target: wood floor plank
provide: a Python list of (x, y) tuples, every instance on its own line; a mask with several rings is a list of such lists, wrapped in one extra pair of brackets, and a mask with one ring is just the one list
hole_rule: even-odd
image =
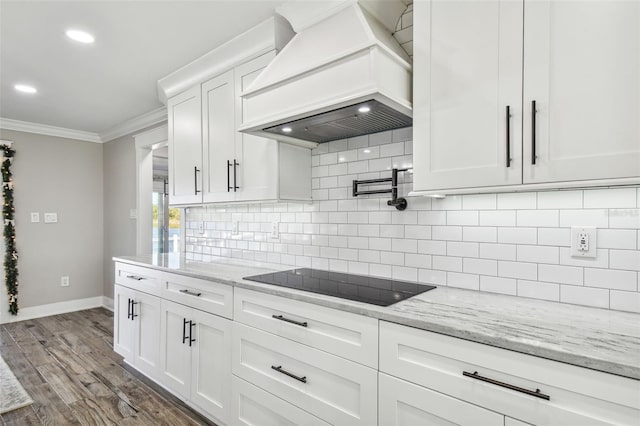
[(40, 420), (35, 412), (31, 406), (26, 407), (11, 411), (7, 413), (0, 415), (0, 422), (5, 425), (17, 426), (28, 425), (38, 425), (42, 424)]
[(76, 378), (64, 370), (57, 364), (48, 364), (37, 367), (37, 369), (60, 397), (67, 405), (77, 401), (90, 397), (91, 393), (78, 382)]
[(39, 419), (45, 424), (53, 425), (64, 424), (75, 425), (80, 424), (72, 411), (64, 401), (55, 393), (50, 384), (44, 383), (45, 384), (25, 388), (34, 401), (33, 408)]

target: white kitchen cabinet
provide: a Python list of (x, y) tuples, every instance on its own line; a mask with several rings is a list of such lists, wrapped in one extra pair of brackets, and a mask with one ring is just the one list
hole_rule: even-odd
[(160, 344), (160, 298), (118, 285), (114, 289), (114, 351), (120, 354), (131, 364), (144, 373), (153, 378), (158, 376), (160, 361), (159, 352)]
[(169, 164), (170, 204), (194, 204), (202, 201), (202, 170), (203, 166), (202, 155), (201, 99), (200, 87), (196, 86), (170, 99), (167, 104), (168, 114)]
[(640, 2), (617, 0), (603, 2), (531, 0), (459, 1), (425, 0), (414, 3), (414, 195), (426, 195), (527, 190), (640, 183), (640, 50)]
[(503, 426), (504, 416), (468, 403), (388, 375), (379, 373), (379, 424), (386, 426), (443, 426), (466, 425)]
[[(639, 177), (640, 173), (640, 33), (640, 2), (619, 0), (599, 1), (526, 1), (524, 19), (524, 184), (533, 183)], [(532, 101), (537, 105), (534, 121)]]
[[(414, 190), (422, 190), (520, 184), (521, 180), (521, 165), (522, 19), (523, 5), (521, 1), (448, 1), (435, 0), (414, 2), (414, 153)], [(507, 120), (507, 107), (510, 115)]]
[(161, 382), (174, 393), (189, 401), (201, 410), (223, 422), (228, 420), (230, 399), (228, 391), (231, 385), (231, 322), (223, 318), (163, 299), (162, 304), (162, 335), (160, 347), (161, 359)]
[(309, 201), (311, 197), (311, 149), (278, 143), (274, 140), (241, 133), (236, 130), (242, 122), (243, 108), (241, 94), (275, 56), (275, 50), (243, 63), (169, 100), (170, 183), (173, 177), (171, 204), (187, 204), (268, 201)]

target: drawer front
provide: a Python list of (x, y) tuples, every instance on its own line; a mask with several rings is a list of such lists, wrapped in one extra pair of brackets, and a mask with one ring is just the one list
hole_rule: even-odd
[(377, 424), (377, 371), (370, 368), (266, 332), (234, 322), (233, 333), (232, 371), (237, 376), (312, 414), (333, 425), (368, 426)]
[[(640, 382), (570, 365), (399, 325), (380, 321), (380, 371), (465, 401), (538, 425), (568, 425), (637, 424), (640, 413)], [(537, 391), (550, 397), (548, 401), (522, 391)], [(480, 379), (489, 378), (493, 383)], [(503, 385), (510, 385), (518, 389), (510, 388)]]
[(162, 272), (156, 270), (118, 262), (115, 265), (115, 280), (117, 284), (154, 295), (159, 295), (160, 287), (160, 282), (159, 278)]
[(233, 375), (232, 382), (232, 412), (230, 424), (234, 426), (329, 426), (331, 425), (275, 396)]
[(379, 379), (379, 424), (386, 426), (447, 425), (468, 425), (503, 426), (504, 416), (468, 403), (391, 376), (380, 372)]
[(233, 308), (233, 287), (229, 285), (214, 282), (170, 273), (165, 273), (162, 277), (161, 293), (163, 298), (195, 308), (210, 313), (231, 319)]
[(304, 344), (363, 364), (378, 369), (378, 319), (367, 317), (307, 303), (244, 289), (236, 287), (234, 297), (234, 320)]

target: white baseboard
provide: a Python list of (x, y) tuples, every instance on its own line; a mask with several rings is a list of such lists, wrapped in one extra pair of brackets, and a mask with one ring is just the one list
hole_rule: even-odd
[(0, 324), (6, 323), (10, 323), (38, 318), (54, 315), (99, 307), (103, 307), (109, 310), (113, 311), (113, 299), (103, 296), (90, 297), (92, 298), (79, 299), (36, 306), (23, 308), (19, 309), (18, 315), (14, 316), (3, 310), (0, 314)]

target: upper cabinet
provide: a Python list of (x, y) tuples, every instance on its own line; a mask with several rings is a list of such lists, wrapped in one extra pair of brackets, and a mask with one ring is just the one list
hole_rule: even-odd
[[(276, 21), (271, 19), (236, 38), (159, 82), (162, 92), (168, 96), (170, 201), (171, 205), (188, 205), (204, 203), (251, 202), (260, 201), (311, 201), (311, 149), (281, 143), (276, 140), (244, 134), (237, 131), (243, 122), (245, 108), (240, 95), (256, 77), (275, 57), (278, 40), (283, 38), (274, 34), (282, 30)], [(203, 82), (192, 81), (205, 73), (215, 76)], [(189, 81), (193, 85), (188, 88), (184, 87)], [(200, 60), (200, 68), (194, 68)], [(271, 43), (264, 41), (270, 37)], [(245, 56), (238, 52), (248, 52)]]
[(640, 3), (625, 1), (592, 2), (522, 1), (461, 1), (426, 0), (414, 2), (414, 194), (426, 194), (489, 191), (635, 183), (640, 182), (640, 41)]

